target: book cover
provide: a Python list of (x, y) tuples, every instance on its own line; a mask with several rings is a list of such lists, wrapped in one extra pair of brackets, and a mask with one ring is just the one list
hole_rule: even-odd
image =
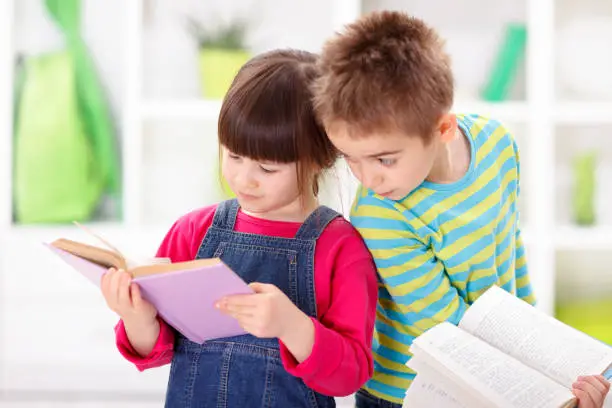
[[(254, 293), (249, 286), (233, 271), (219, 259), (210, 259), (182, 263), (141, 266), (140, 269), (148, 268), (154, 272), (138, 274), (131, 280), (139, 285), (143, 298), (153, 304), (162, 318), (176, 330), (192, 341), (201, 344), (207, 340), (237, 335), (246, 334), (235, 319), (217, 310), (214, 306), (215, 302), (226, 295)], [(45, 244), (69, 265), (98, 287), (100, 286), (102, 276), (109, 268), (72, 254), (51, 244)]]

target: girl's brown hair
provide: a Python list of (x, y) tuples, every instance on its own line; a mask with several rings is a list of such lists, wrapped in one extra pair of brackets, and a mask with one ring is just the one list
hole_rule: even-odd
[(235, 154), (255, 160), (285, 163), (297, 162), (298, 188), (302, 195), (309, 187), (308, 183), (313, 182), (312, 191), (317, 195), (318, 189), (317, 179), (319, 172), (332, 166), (336, 158), (336, 153), (322, 126), (315, 116), (313, 108), (310, 86), (316, 75), (317, 55), (309, 52), (294, 50), (274, 50), (255, 56), (240, 69), (224, 99), (221, 109), (218, 124), (219, 143)]

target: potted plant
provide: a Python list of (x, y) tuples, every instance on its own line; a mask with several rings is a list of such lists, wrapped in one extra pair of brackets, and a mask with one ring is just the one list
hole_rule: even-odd
[(219, 99), (223, 98), (240, 67), (250, 58), (250, 54), (244, 45), (244, 37), (246, 29), (245, 23), (241, 21), (235, 21), (212, 31), (204, 29), (200, 23), (193, 19), (189, 19), (189, 28), (197, 40), (199, 48), (199, 66), (201, 77), (202, 92), (205, 98), (212, 99)]

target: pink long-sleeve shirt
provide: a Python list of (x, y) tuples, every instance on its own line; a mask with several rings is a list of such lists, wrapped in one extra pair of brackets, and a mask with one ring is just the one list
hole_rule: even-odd
[[(348, 395), (359, 389), (372, 375), (373, 365), (371, 347), (377, 297), (377, 282), (375, 265), (359, 233), (344, 218), (336, 218), (326, 228), (316, 242), (314, 269), (316, 300), (318, 316), (313, 321), (315, 329), (314, 345), (310, 356), (300, 364), (280, 341), (281, 360), (287, 371), (303, 380), (307, 386), (325, 395), (336, 396)], [(210, 206), (189, 213), (175, 222), (164, 239), (157, 253), (158, 257), (168, 257), (174, 262), (194, 260), (213, 218), (216, 206)], [(115, 328), (117, 346), (122, 355), (136, 366), (139, 371), (168, 364), (172, 360), (175, 335), (173, 329), (160, 319), (160, 333), (154, 348), (148, 356), (140, 356), (131, 346), (122, 321)], [(240, 232), (289, 238), (295, 236), (301, 224), (266, 220), (247, 215), (239, 211), (234, 229)]]

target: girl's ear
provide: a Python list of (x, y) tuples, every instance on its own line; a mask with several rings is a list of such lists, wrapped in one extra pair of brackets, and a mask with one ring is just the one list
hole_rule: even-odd
[(437, 129), (440, 135), (440, 140), (444, 143), (448, 143), (455, 139), (457, 135), (457, 130), (458, 128), (456, 115), (452, 113), (447, 113), (442, 116), (439, 121)]

